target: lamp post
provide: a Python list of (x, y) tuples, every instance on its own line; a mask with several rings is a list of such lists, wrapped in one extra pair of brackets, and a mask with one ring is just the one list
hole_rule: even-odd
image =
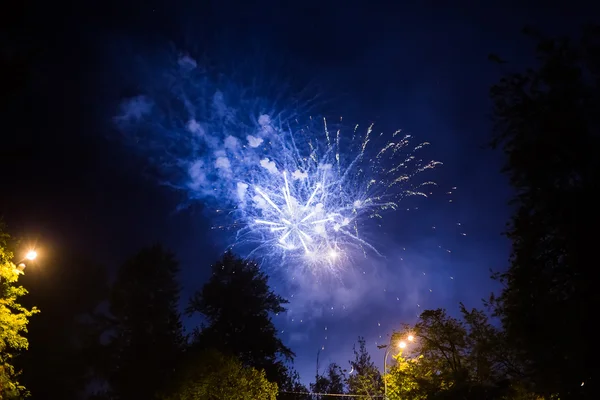
[[(376, 346), (380, 349), (386, 349), (384, 356), (384, 368), (383, 372), (384, 376), (383, 375), (384, 387), (384, 400), (388, 400), (387, 393), (387, 381), (385, 375), (387, 372), (387, 359), (392, 348), (392, 343), (396, 335), (392, 335), (389, 344)], [(405, 349), (408, 343), (404, 340), (399, 340), (397, 345), (400, 350)], [(405, 338), (409, 342), (413, 342), (415, 338), (411, 333)]]

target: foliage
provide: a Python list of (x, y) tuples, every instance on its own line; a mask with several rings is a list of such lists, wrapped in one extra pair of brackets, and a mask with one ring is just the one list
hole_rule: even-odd
[(180, 290), (176, 278), (178, 264), (171, 253), (157, 245), (142, 250), (122, 265), (111, 291), (109, 308), (111, 316), (110, 337), (107, 349), (109, 356), (108, 381), (111, 387), (111, 397), (119, 399), (151, 399), (164, 390), (167, 384), (172, 378), (184, 344), (180, 317), (177, 311)]
[(25, 288), (16, 284), (22, 272), (12, 261), (13, 253), (7, 248), (10, 237), (4, 230), (4, 226), (0, 225), (0, 328), (0, 399), (20, 398), (27, 395), (25, 388), (18, 380), (18, 373), (13, 364), (13, 358), (17, 352), (28, 348), (28, 340), (23, 334), (27, 332), (27, 327), (30, 317), (39, 311), (35, 307), (28, 309), (18, 302), (19, 298), (28, 293)]
[(180, 372), (177, 385), (173, 393), (165, 396), (163, 400), (245, 400), (249, 399), (264, 400), (276, 400), (278, 391), (276, 383), (269, 382), (266, 378), (264, 371), (259, 371), (250, 367), (245, 367), (235, 358), (226, 356), (214, 350), (208, 350), (193, 355)]
[(387, 392), (389, 400), (390, 399), (422, 400), (427, 398), (428, 389), (425, 386), (430, 383), (431, 377), (431, 372), (419, 367), (418, 361), (423, 357), (419, 356), (412, 359), (403, 358), (401, 352), (394, 356), (395, 363), (390, 369), (385, 378), (387, 379)]
[[(326, 369), (325, 374), (316, 376), (315, 383), (311, 383), (311, 391), (315, 393), (330, 394), (342, 394), (345, 392), (344, 381), (344, 376), (340, 366), (335, 363), (330, 363)], [(327, 396), (318, 396), (317, 394), (316, 399), (327, 398)]]
[(487, 316), (483, 312), (476, 310), (469, 311), (461, 304), (462, 319), (451, 317), (442, 309), (424, 311), (415, 326), (406, 326), (403, 331), (394, 333), (392, 342), (404, 340), (410, 335), (414, 336), (414, 341), (409, 343), (407, 348), (394, 355), (395, 362), (386, 376), (388, 384), (388, 395), (390, 399), (412, 399), (416, 400), (433, 398), (490, 399), (502, 399), (513, 395), (512, 387), (524, 388), (517, 377), (521, 374), (513, 356), (506, 347), (503, 333), (488, 322)]
[(328, 367), (326, 372), (329, 385), (328, 389), (326, 393), (330, 393), (341, 394), (345, 392), (344, 381), (345, 381), (343, 373), (340, 366), (335, 363), (331, 363)]
[(364, 397), (357, 397), (360, 399), (366, 399), (383, 394), (383, 385), (380, 373), (367, 350), (364, 337), (358, 337), (358, 350), (355, 344), (353, 348), (354, 356), (354, 360), (349, 361), (352, 373), (349, 374), (346, 381), (348, 388), (348, 393), (355, 395), (364, 395)]
[(282, 384), (286, 379), (286, 368), (283, 360), (291, 360), (294, 353), (277, 337), (277, 332), (270, 315), (284, 312), (287, 301), (272, 291), (268, 284), (268, 278), (255, 262), (242, 260), (228, 251), (219, 261), (212, 265), (212, 274), (208, 282), (192, 298), (188, 309), (189, 313), (201, 313), (209, 324), (198, 332), (195, 343), (200, 346), (207, 345), (227, 354), (235, 355), (245, 366), (250, 366), (265, 371), (268, 380)]
[(600, 143), (599, 127), (600, 27), (587, 27), (579, 41), (546, 38), (539, 34), (529, 32), (539, 41), (536, 52), (538, 68), (508, 75), (490, 90), (494, 106), (494, 135), (492, 146), (502, 148), (507, 160), (503, 169), (517, 193), (513, 200), (515, 211), (508, 226), (507, 235), (513, 243), (509, 270), (495, 275), (505, 286), (499, 297), (491, 299), (506, 331), (510, 346), (514, 347), (527, 368), (526, 373), (539, 393), (547, 396), (555, 392), (562, 399), (585, 397), (597, 398), (599, 389), (593, 379), (600, 354), (597, 343), (594, 315), (600, 306), (600, 298), (595, 287), (597, 272), (596, 230), (600, 221), (600, 159), (597, 155)]

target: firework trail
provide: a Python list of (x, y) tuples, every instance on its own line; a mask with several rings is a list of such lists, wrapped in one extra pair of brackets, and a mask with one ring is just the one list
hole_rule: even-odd
[(231, 229), (234, 245), (250, 257), (278, 259), (278, 264), (295, 268), (299, 271), (335, 272), (350, 264), (356, 257), (378, 252), (367, 232), (377, 226), (386, 213), (397, 209), (400, 201), (407, 196), (427, 196), (433, 182), (420, 179), (419, 175), (441, 163), (420, 158), (419, 151), (429, 143), (413, 143), (411, 136), (400, 132), (376, 133), (374, 125), (347, 127), (339, 120), (331, 125), (327, 119), (306, 117), (274, 103), (266, 108), (268, 94), (258, 93), (199, 67), (191, 57), (180, 57), (169, 73), (152, 78), (145, 94), (124, 101), (115, 122), (124, 134), (160, 171), (164, 183), (187, 193), (190, 199), (200, 200), (222, 214), (225, 220), (214, 228)]

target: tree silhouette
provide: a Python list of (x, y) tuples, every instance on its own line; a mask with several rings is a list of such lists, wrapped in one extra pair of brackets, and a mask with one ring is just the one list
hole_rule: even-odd
[(292, 368), (288, 368), (286, 380), (283, 382), (279, 388), (279, 393), (278, 400), (312, 400), (311, 395), (307, 394), (309, 391), (307, 387), (301, 383), (300, 376), (298, 372)]
[(597, 369), (598, 351), (594, 316), (600, 306), (599, 292), (595, 287), (598, 265), (596, 232), (600, 222), (600, 182), (599, 133), (600, 31), (599, 27), (588, 27), (578, 42), (566, 39), (548, 39), (539, 34), (532, 35), (539, 41), (536, 53), (539, 66), (526, 72), (508, 75), (490, 90), (494, 106), (494, 135), (492, 147), (501, 147), (507, 159), (504, 168), (516, 193), (513, 202), (515, 211), (508, 226), (507, 235), (513, 243), (509, 270), (496, 276), (505, 286), (499, 298), (491, 298), (510, 341), (528, 367), (526, 373), (535, 384), (539, 393), (548, 396), (555, 393), (562, 399), (598, 396)]
[[(335, 363), (330, 363), (322, 376), (318, 374), (315, 378), (315, 382), (311, 384), (311, 391), (315, 393), (326, 394), (344, 394), (345, 389), (344, 382), (345, 381), (342, 369)], [(326, 399), (327, 396), (316, 395), (316, 399)]]
[(177, 309), (179, 298), (179, 286), (176, 281), (178, 264), (171, 253), (157, 245), (142, 250), (123, 264), (119, 270), (116, 281), (112, 288), (109, 307), (112, 320), (111, 334), (107, 349), (109, 356), (108, 380), (111, 398), (129, 400), (137, 399), (144, 400), (154, 398), (164, 390), (175, 374), (175, 370), (184, 343), (180, 319)]
[(354, 356), (354, 360), (349, 361), (352, 373), (349, 374), (347, 379), (348, 391), (349, 394), (362, 395), (367, 399), (373, 396), (381, 395), (383, 386), (380, 373), (367, 350), (364, 337), (358, 337), (358, 349), (355, 344), (353, 348)]
[(327, 393), (336, 394), (341, 394), (345, 393), (345, 381), (343, 373), (341, 368), (337, 363), (332, 363), (328, 366), (327, 373), (327, 378), (329, 382), (329, 387)]
[(191, 314), (199, 313), (207, 320), (207, 325), (197, 332), (195, 341), (198, 346), (215, 348), (225, 354), (237, 357), (244, 365), (265, 370), (267, 378), (273, 382), (281, 383), (286, 381), (286, 372), (285, 361), (293, 359), (294, 354), (278, 337), (270, 315), (284, 312), (287, 301), (270, 289), (267, 275), (261, 272), (257, 263), (239, 258), (228, 251), (221, 259), (212, 265), (212, 274), (208, 282), (192, 297), (188, 310)]

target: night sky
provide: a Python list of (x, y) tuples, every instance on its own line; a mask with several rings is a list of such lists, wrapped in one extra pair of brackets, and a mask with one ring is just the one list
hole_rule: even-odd
[[(532, 45), (519, 32), (528, 23), (552, 34), (571, 33), (593, 12), (568, 1), (569, 8), (548, 6), (560, 2), (458, 1), (451, 7), (437, 1), (379, 2), (245, 2), (155, 1), (81, 2), (71, 7), (32, 3), (15, 12), (7, 39), (3, 39), (4, 54), (26, 54), (26, 61), (13, 76), (1, 78), (14, 88), (2, 107), (2, 141), (0, 147), (3, 192), (0, 211), (13, 234), (39, 244), (40, 268), (44, 268), (43, 255), (75, 250), (92, 254), (111, 269), (142, 246), (160, 241), (174, 251), (181, 262), (184, 299), (204, 283), (211, 263), (227, 248), (227, 234), (210, 229), (215, 224), (200, 200), (180, 209), (188, 197), (159, 183), (144, 155), (125, 145), (112, 123), (121, 101), (140, 92), (139, 68), (158, 69), (170, 48), (197, 54), (206, 54), (224, 64), (248, 63), (262, 55), (261, 73), (274, 80), (292, 80), (294, 87), (311, 88), (321, 99), (313, 110), (360, 123), (374, 122), (382, 131), (400, 129), (432, 144), (427, 154), (445, 164), (431, 175), (441, 188), (435, 195), (413, 204), (418, 210), (391, 212), (377, 238), (383, 255), (349, 267), (344, 276), (319, 283), (309, 276), (293, 290), (287, 290), (285, 271), (265, 265), (277, 290), (290, 300), (290, 312), (274, 318), (285, 342), (297, 353), (295, 364), (305, 381), (313, 378), (317, 351), (321, 350), (322, 366), (333, 360), (345, 366), (357, 336), (364, 335), (375, 359), (380, 359), (375, 346), (403, 323), (412, 323), (422, 309), (443, 307), (455, 314), (459, 301), (476, 308), (496, 287), (488, 270), (504, 268), (508, 264), (509, 243), (501, 234), (510, 212), (507, 203), (511, 193), (506, 180), (500, 173), (502, 155), (484, 147), (491, 135), (489, 88), (504, 73), (532, 64)], [(500, 66), (487, 60), (488, 53), (496, 53), (510, 63)]]

